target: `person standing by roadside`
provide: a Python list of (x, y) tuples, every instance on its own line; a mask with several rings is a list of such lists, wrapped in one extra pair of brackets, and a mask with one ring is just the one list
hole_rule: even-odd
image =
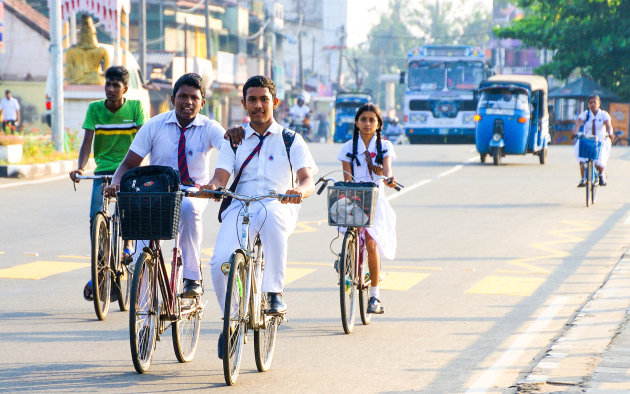
[[(83, 126), (84, 130), (84, 137), (80, 148), (78, 160), (78, 168), (69, 173), (71, 180), (78, 181), (75, 176), (83, 174), (92, 149), (92, 145), (94, 141), (94, 157), (97, 166), (94, 173), (98, 175), (113, 175), (125, 156), (137, 132), (148, 119), (148, 112), (139, 100), (128, 100), (123, 97), (128, 89), (129, 74), (125, 67), (119, 66), (112, 66), (105, 71), (105, 91), (106, 99), (93, 102), (89, 104)], [(93, 183), (90, 211), (90, 226), (97, 213), (102, 210), (102, 192), (104, 180), (96, 179)], [(91, 281), (84, 287), (84, 297), (87, 301), (92, 299)], [(127, 240), (123, 253), (123, 258), (127, 258), (131, 254), (132, 242)]]
[(17, 127), (20, 122), (20, 106), (18, 101), (12, 95), (10, 90), (5, 90), (5, 96), (0, 102), (0, 113), (3, 119), (2, 124), (2, 130), (0, 130), (4, 132), (7, 130), (7, 126)]

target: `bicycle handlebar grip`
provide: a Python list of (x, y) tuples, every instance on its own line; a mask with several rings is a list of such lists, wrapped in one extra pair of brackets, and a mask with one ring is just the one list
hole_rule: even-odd
[(327, 184), (325, 181), (320, 187), (317, 192), (318, 195), (322, 195), (321, 194), (326, 186), (327, 186)]
[(401, 187), (398, 185), (393, 188), (397, 191), (401, 191)]

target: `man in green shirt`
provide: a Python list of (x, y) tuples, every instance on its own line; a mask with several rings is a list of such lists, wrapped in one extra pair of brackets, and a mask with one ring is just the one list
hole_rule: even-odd
[[(95, 175), (113, 175), (125, 156), (137, 132), (149, 117), (147, 111), (139, 100), (127, 100), (123, 96), (128, 90), (129, 73), (123, 66), (112, 66), (106, 70), (105, 76), (106, 80), (105, 85), (106, 99), (90, 103), (86, 115), (83, 126), (85, 132), (78, 158), (78, 168), (70, 172), (70, 178), (77, 182), (76, 175), (82, 175), (92, 149), (92, 142), (94, 142), (94, 157), (96, 164)], [(103, 209), (102, 198), (103, 181), (96, 179), (93, 183), (90, 212), (90, 224), (97, 213)], [(92, 294), (91, 283), (88, 283), (84, 291), (84, 298), (91, 300)], [(127, 241), (123, 257), (130, 255), (132, 246), (131, 241)]]

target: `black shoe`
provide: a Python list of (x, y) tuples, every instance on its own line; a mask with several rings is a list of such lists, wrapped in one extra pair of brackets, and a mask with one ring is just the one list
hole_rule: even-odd
[(585, 179), (581, 179), (578, 185), (576, 186), (579, 187), (585, 187), (586, 185), (586, 181)]
[(371, 296), (368, 302), (367, 311), (367, 313), (374, 314), (382, 314), (384, 313), (384, 309), (382, 305), (380, 300), (375, 297)]
[(203, 289), (201, 285), (201, 281), (197, 280), (185, 279), (184, 277), (183, 282), (184, 286), (184, 290), (181, 297), (188, 298), (194, 298), (203, 294)]
[(83, 290), (83, 296), (86, 301), (93, 301), (93, 295), (92, 284), (91, 280), (87, 282)]
[(221, 332), (218, 341), (218, 357), (219, 359), (223, 359), (224, 347), (224, 343), (223, 332)]
[(605, 175), (601, 174), (599, 176), (599, 186), (606, 186), (607, 184), (605, 177)]
[(268, 293), (268, 308), (266, 312), (269, 315), (279, 315), (283, 314), (287, 312), (287, 305), (282, 299), (282, 293)]

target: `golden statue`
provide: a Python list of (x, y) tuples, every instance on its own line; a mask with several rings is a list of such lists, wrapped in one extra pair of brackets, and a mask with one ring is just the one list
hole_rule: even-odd
[(98, 45), (96, 31), (91, 17), (84, 14), (81, 19), (81, 26), (78, 44), (72, 45), (66, 52), (65, 77), (67, 84), (82, 84), (105, 85), (104, 71), (110, 66), (110, 60), (109, 55), (106, 49)]

